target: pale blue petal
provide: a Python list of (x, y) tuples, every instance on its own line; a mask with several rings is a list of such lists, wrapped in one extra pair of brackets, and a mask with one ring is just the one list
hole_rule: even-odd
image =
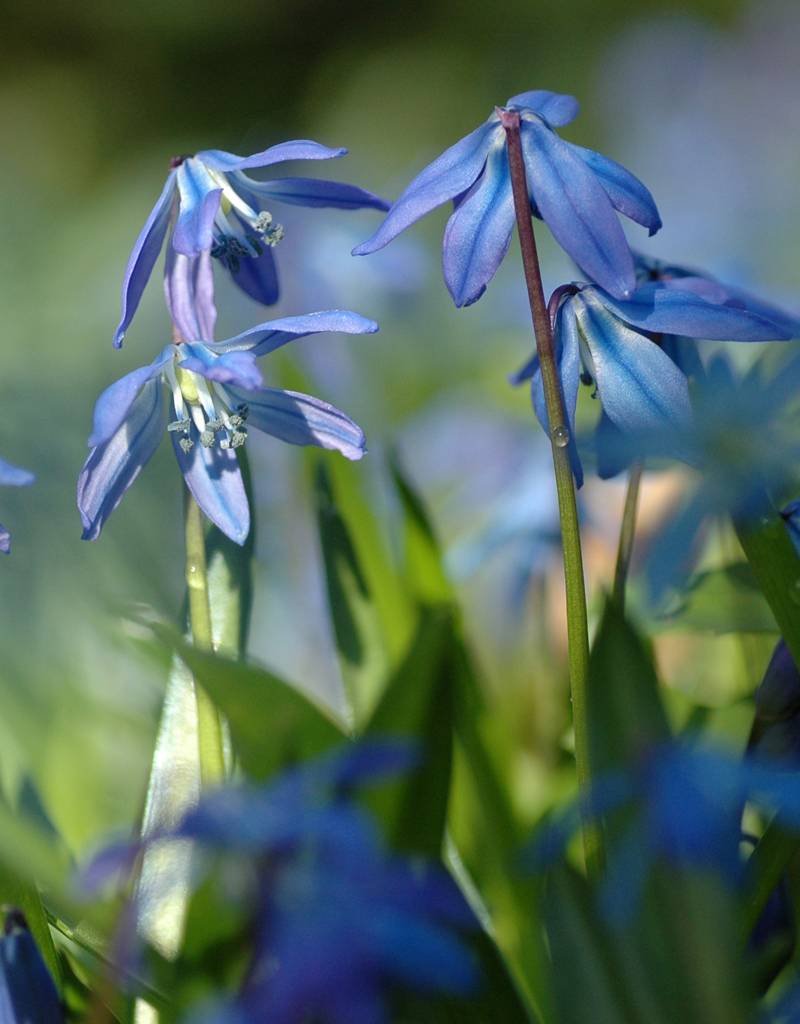
[(10, 554), (10, 532), (0, 522), (0, 553), (6, 554)]
[(165, 430), (165, 420), (160, 382), (149, 380), (138, 392), (128, 410), (127, 417), (116, 432), (103, 444), (93, 449), (84, 465), (78, 480), (77, 501), (83, 525), (82, 539), (95, 540), (99, 535), (104, 524), (157, 448)]
[(263, 388), (253, 394), (231, 387), (231, 393), (235, 399), (248, 407), (247, 424), (289, 443), (299, 445), (312, 445), (326, 449), (336, 450), (352, 461), (360, 459), (366, 451), (364, 434), (360, 427), (342, 412), (331, 405), (308, 395), (279, 389)]
[(635, 273), (632, 255), (609, 197), (597, 178), (573, 149), (542, 123), (523, 121), (521, 135), (531, 198), (559, 244), (587, 275), (613, 294), (625, 298), (635, 290)]
[(353, 255), (366, 255), (383, 247), (397, 235), (436, 207), (466, 192), (474, 183), (483, 169), (493, 134), (502, 132), (498, 120), (494, 119), (485, 123), (448, 149), (422, 171), (410, 184), (390, 209), (384, 222), (370, 239), (353, 249)]
[(195, 372), (209, 380), (224, 384), (231, 384), (247, 389), (255, 390), (263, 385), (263, 379), (254, 354), (248, 351), (234, 351), (217, 355), (209, 350), (207, 346), (200, 344), (187, 344), (181, 348), (182, 359), (180, 364), (181, 368)]
[(205, 166), (195, 158), (189, 158), (182, 163), (177, 172), (177, 180), (180, 199), (179, 213), (172, 239), (173, 246), (177, 252), (189, 256), (194, 256), (212, 247), (214, 221), (220, 205), (221, 190), (210, 176)]
[(207, 249), (198, 256), (189, 257), (177, 252), (168, 246), (164, 282), (165, 296), (171, 319), (183, 341), (212, 341), (216, 320), (213, 277), (210, 254)]
[(608, 195), (614, 208), (637, 223), (647, 228), (651, 237), (663, 226), (656, 204), (651, 194), (644, 184), (623, 166), (607, 157), (590, 149), (568, 143), (597, 177)]
[(261, 182), (251, 179), (247, 180), (248, 190), (260, 198), (305, 207), (322, 207), (344, 209), (372, 208), (387, 211), (391, 205), (388, 201), (366, 190), (350, 184), (309, 178), (288, 177)]
[(558, 94), (548, 90), (533, 90), (512, 96), (506, 103), (506, 107), (527, 108), (532, 110), (541, 116), (553, 127), (561, 127), (571, 122), (578, 114), (580, 107), (578, 100), (573, 96), (565, 94)]
[(514, 224), (514, 208), (506, 146), (498, 146), (490, 152), (484, 172), (460, 203), (448, 221), (443, 244), (443, 265), (445, 282), (457, 307), (470, 305), (479, 299), (497, 270), (508, 249)]
[(172, 170), (168, 177), (161, 194), (138, 237), (130, 255), (123, 280), (121, 318), (114, 335), (114, 346), (120, 348), (126, 332), (132, 320), (163, 243), (169, 221), (176, 189), (176, 171)]
[(585, 289), (571, 301), (580, 333), (586, 339), (592, 360), (592, 369), (599, 396), (608, 417), (622, 432), (643, 433), (674, 426), (677, 437), (692, 421), (687, 380), (683, 374), (653, 340), (633, 330), (608, 311), (592, 289)]
[(25, 469), (19, 467), (0, 459), (0, 485), (5, 486), (26, 486), (34, 483), (35, 477), (33, 473)]
[(92, 432), (88, 441), (88, 447), (93, 448), (106, 443), (118, 430), (128, 416), (140, 391), (147, 382), (158, 376), (162, 369), (174, 356), (175, 348), (170, 345), (163, 350), (153, 363), (130, 372), (109, 386), (100, 396), (95, 406)]
[(602, 300), (627, 323), (653, 333), (667, 333), (711, 340), (749, 341), (788, 340), (792, 334), (785, 327), (746, 309), (709, 302), (692, 290), (682, 290), (673, 282), (669, 288), (658, 282), (650, 282), (639, 287), (628, 300), (623, 301), (611, 296), (602, 296)]
[(251, 351), (257, 356), (262, 356), (292, 341), (309, 335), (326, 332), (353, 334), (369, 334), (377, 332), (379, 328), (376, 322), (351, 311), (345, 310), (332, 310), (282, 318), (260, 324), (234, 337), (208, 346), (211, 350), (218, 353), (229, 351)]
[(175, 432), (170, 434), (177, 460), (190, 491), (207, 518), (235, 543), (242, 545), (248, 537), (250, 526), (250, 510), (237, 458), (234, 449), (223, 449), (218, 445), (206, 448), (200, 443), (194, 425), (190, 436), (195, 442), (188, 454), (181, 448)]
[(196, 157), (212, 168), (225, 172), (266, 166), (282, 162), (296, 160), (313, 160), (337, 158), (346, 155), (347, 148), (331, 148), (310, 140), (293, 140), (273, 146), (262, 152), (246, 157), (239, 156), (222, 150), (208, 150), (199, 152)]

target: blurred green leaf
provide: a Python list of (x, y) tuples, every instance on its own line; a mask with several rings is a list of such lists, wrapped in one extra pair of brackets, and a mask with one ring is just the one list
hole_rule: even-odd
[(748, 860), (745, 887), (748, 894), (744, 918), (744, 939), (750, 935), (770, 897), (793, 860), (800, 855), (800, 836), (795, 832), (787, 831), (781, 822), (773, 820), (765, 830)]
[(453, 627), (451, 615), (446, 611), (422, 609), (419, 624), (406, 658), (395, 673), (363, 732), (364, 737), (375, 738), (394, 737), (412, 742), (418, 758), (417, 766), (401, 778), (393, 781), (371, 795), (371, 804), (384, 823), (393, 847), (438, 858), (442, 850), (451, 778), (453, 713), (453, 688), (447, 655)]
[(757, 582), (773, 613), (779, 630), (791, 651), (796, 663), (800, 665), (800, 559), (783, 520), (766, 495), (762, 494), (750, 507), (748, 519), (734, 522), (739, 539)]
[(431, 606), (438, 604), (455, 604), (455, 593), (445, 571), (440, 548), (431, 522), (421, 499), (408, 479), (395, 455), (391, 458), (390, 468), (399, 499), (402, 516), (402, 530), (405, 574), (411, 591), (421, 603)]
[(349, 528), (338, 507), (327, 467), (320, 462), (315, 479), (315, 492), (318, 524), (331, 617), (343, 680), (355, 723), (360, 725), (367, 719), (383, 689), (390, 669), (390, 660), (379, 614)]
[(38, 888), (30, 877), (12, 869), (0, 859), (0, 904), (21, 910), (25, 916), (30, 932), (60, 992), (62, 987), (62, 982), (59, 962), (45, 911)]
[(679, 606), (654, 622), (655, 628), (706, 631), (720, 634), (733, 632), (756, 633), (778, 633), (778, 628), (774, 616), (758, 585), (752, 570), (747, 563), (735, 563), (722, 568), (700, 573), (690, 581)]
[(588, 695), (590, 756), (593, 776), (601, 778), (604, 774), (619, 768), (633, 768), (640, 755), (649, 748), (670, 738), (670, 729), (660, 695), (660, 688), (650, 648), (639, 635), (612, 598), (608, 597), (590, 655)]
[(265, 780), (291, 764), (315, 756), (342, 742), (346, 735), (345, 727), (326, 709), (268, 670), (195, 649), (174, 631), (163, 625), (154, 625), (154, 632), (164, 642), (170, 644), (212, 698), (229, 723), (233, 746), (245, 773), (256, 780)]
[(624, 989), (613, 960), (613, 942), (598, 917), (588, 885), (575, 871), (565, 865), (554, 869), (548, 875), (545, 896), (545, 917), (552, 964), (551, 976), (558, 1008), (558, 1024), (633, 1024), (636, 1020), (624, 998)]

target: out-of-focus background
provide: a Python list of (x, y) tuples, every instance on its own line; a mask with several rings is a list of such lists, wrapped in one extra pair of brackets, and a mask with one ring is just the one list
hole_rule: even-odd
[[(32, 779), (47, 812), (77, 855), (109, 829), (130, 826), (141, 804), (164, 679), (126, 640), (122, 611), (140, 601), (172, 616), (181, 604), (182, 558), (180, 479), (167, 444), (144, 472), (96, 544), (81, 543), (74, 493), (95, 397), (114, 378), (152, 358), (170, 334), (156, 273), (122, 352), (111, 350), (127, 253), (163, 183), (169, 156), (211, 147), (247, 153), (296, 136), (350, 148), (347, 159), (299, 171), (351, 181), (393, 198), (421, 167), (515, 92), (538, 87), (576, 94), (583, 112), (563, 134), (622, 161), (650, 185), (666, 225), (652, 241), (632, 225), (629, 238), (646, 252), (697, 265), (799, 310), (800, 274), (796, 243), (800, 214), (800, 7), (791, 0), (606, 0), (509, 0), (502, 4), (441, 0), (407, 4), (312, 0), (53, 3), (31, 0), (4, 8), (0, 93), (0, 308), (1, 312), (0, 455), (37, 471), (36, 488), (0, 491), (0, 519), (13, 530), (13, 554), (0, 565), (0, 752), (4, 787), (16, 793)], [(367, 431), (371, 454), (361, 467), (381, 515), (379, 479), (383, 453), (393, 444), (433, 510), (499, 713), (517, 732), (534, 768), (549, 744), (567, 742), (565, 704), (556, 671), (563, 635), (549, 452), (525, 394), (505, 380), (531, 353), (531, 337), (515, 248), (480, 304), (455, 311), (440, 277), (441, 210), (374, 257), (351, 259), (349, 250), (374, 230), (379, 214), (287, 209), (274, 212), (287, 231), (277, 253), (284, 292), (273, 313), (257, 308), (219, 277), (220, 337), (276, 315), (345, 305), (380, 320), (382, 332), (374, 337), (306, 339), (264, 365), (273, 382), (305, 376), (314, 392), (347, 410)], [(258, 436), (248, 445), (256, 477), (258, 533), (252, 656), (335, 703), (339, 691), (308, 491), (309, 463), (304, 454)], [(729, 713), (756, 682), (770, 638), (703, 643), (675, 629), (657, 640), (662, 669), (687, 702)], [(594, 482), (582, 492), (592, 595), (610, 578), (622, 485)], [(670, 512), (681, 482), (663, 475), (647, 478), (642, 519), (644, 533)], [(576, 274), (542, 231), (546, 284), (553, 287)]]

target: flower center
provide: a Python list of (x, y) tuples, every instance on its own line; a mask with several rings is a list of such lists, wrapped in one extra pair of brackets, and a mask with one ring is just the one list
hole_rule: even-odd
[(175, 361), (167, 366), (165, 373), (166, 382), (172, 393), (172, 402), (176, 418), (167, 425), (167, 432), (179, 434), (178, 443), (183, 451), (188, 454), (193, 448), (197, 437), (203, 447), (211, 448), (218, 444), (222, 450), (235, 449), (243, 445), (248, 437), (246, 424), (248, 409), (246, 405), (235, 403), (222, 384), (208, 380), (200, 374), (181, 368), (177, 355)]
[(214, 224), (214, 243), (210, 253), (233, 273), (238, 272), (242, 259), (261, 257), (266, 247), (273, 248), (284, 238), (284, 227), (280, 224), (274, 223), (272, 214), (268, 211), (256, 211), (238, 194), (224, 175), (212, 170), (210, 176), (222, 190), (221, 200)]

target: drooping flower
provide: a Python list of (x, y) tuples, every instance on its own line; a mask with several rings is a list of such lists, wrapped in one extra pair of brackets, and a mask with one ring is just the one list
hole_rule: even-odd
[[(521, 119), (521, 139), (533, 214), (546, 222), (559, 244), (590, 278), (621, 299), (629, 296), (636, 286), (633, 258), (615, 210), (647, 228), (652, 236), (662, 225), (654, 200), (644, 185), (622, 166), (596, 152), (562, 140), (553, 129), (569, 124), (579, 112), (576, 98), (543, 90), (534, 90), (511, 97), (503, 110), (518, 111)], [(455, 206), (444, 235), (443, 262), (445, 280), (456, 306), (467, 306), (480, 298), (507, 252), (515, 219), (505, 134), (497, 107), (486, 122), (447, 150), (416, 177), (390, 209), (383, 224), (371, 238), (352, 251), (359, 256), (376, 251), (434, 208), (452, 200)]]
[[(31, 472), (13, 465), (0, 459), (0, 486), (26, 486), (32, 484), (36, 478)], [(0, 552), (7, 554), (10, 552), (10, 533), (0, 522)]]
[[(609, 435), (618, 433), (629, 439), (659, 431), (674, 440), (674, 455), (688, 457), (683, 437), (693, 421), (687, 378), (682, 369), (663, 351), (660, 342), (664, 334), (698, 339), (736, 341), (787, 340), (792, 334), (783, 318), (779, 322), (713, 295), (709, 287), (694, 287), (696, 279), (684, 278), (680, 286), (657, 281), (640, 285), (629, 300), (619, 300), (597, 286), (579, 283), (563, 286), (554, 292), (550, 305), (557, 359), (570, 432), (574, 439), (576, 401), (581, 380), (592, 387), (602, 406), (600, 431), (604, 431), (603, 444), (611, 448)], [(513, 384), (530, 379), (534, 409), (544, 429), (549, 430), (539, 358), (535, 355), (512, 379)], [(573, 452), (577, 479), (581, 479), (580, 463)], [(615, 464), (603, 476), (619, 470)]]
[(5, 1024), (60, 1024), (64, 1019), (64, 1013), (55, 985), (29, 929), (24, 916), (20, 911), (13, 909), (6, 912), (3, 934), (0, 938), (0, 1020)]
[[(190, 1018), (194, 1021), (269, 1020), (275, 1024), (299, 1024), (312, 1019), (323, 1024), (380, 1024), (386, 1020), (386, 994), (391, 986), (462, 994), (473, 990), (477, 980), (474, 965), (457, 932), (472, 927), (474, 920), (452, 880), (440, 868), (390, 854), (384, 848), (373, 818), (353, 799), (354, 791), (408, 769), (412, 760), (407, 745), (376, 743), (360, 745), (296, 768), (264, 787), (240, 784), (207, 793), (174, 830), (151, 839), (149, 844), (191, 839), (199, 855), (199, 882), (217, 867), (226, 868), (226, 901), (244, 916), (243, 925), (252, 942), (251, 961), (240, 989)], [(126, 868), (136, 847), (120, 847), (101, 853), (84, 878), (94, 887)]]
[[(332, 310), (268, 321), (222, 342), (208, 341), (212, 303), (183, 303), (173, 295), (172, 308), (181, 339), (165, 347), (151, 364), (128, 373), (103, 392), (96, 405), (89, 445), (91, 452), (79, 476), (77, 497), (83, 525), (83, 539), (95, 540), (109, 516), (154, 453), (166, 430), (188, 487), (207, 517), (236, 543), (244, 543), (250, 528), (249, 508), (236, 453), (252, 427), (292, 444), (311, 445), (339, 451), (349, 459), (360, 459), (366, 446), (361, 428), (337, 408), (309, 395), (265, 386), (256, 359), (298, 338), (325, 332), (356, 334), (373, 333), (379, 329), (375, 322), (348, 310)], [(186, 265), (202, 279), (210, 277), (207, 253), (198, 266)], [(167, 388), (169, 415), (165, 415), (162, 384)]]
[(123, 280), (121, 318), (113, 338), (116, 348), (121, 345), (171, 225), (170, 249), (190, 258), (208, 250), (228, 270), (237, 285), (254, 300), (269, 305), (278, 299), (278, 281), (272, 249), (283, 236), (283, 226), (275, 222), (269, 208), (273, 203), (316, 207), (388, 209), (389, 203), (370, 192), (348, 184), (315, 179), (288, 177), (263, 181), (252, 178), (247, 171), (288, 161), (329, 159), (346, 155), (346, 149), (333, 149), (309, 140), (295, 140), (275, 146), (246, 158), (220, 150), (208, 150), (174, 160), (167, 181), (132, 250)]

